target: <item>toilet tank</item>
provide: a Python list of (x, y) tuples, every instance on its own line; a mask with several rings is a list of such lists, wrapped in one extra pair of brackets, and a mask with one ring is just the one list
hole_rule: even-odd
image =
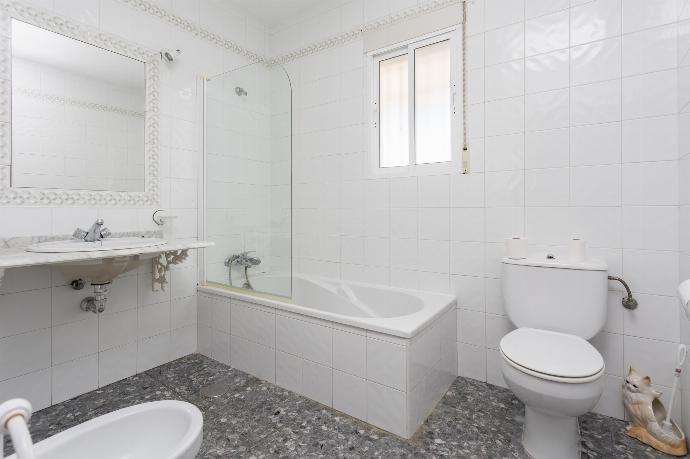
[(567, 333), (590, 339), (602, 329), (606, 320), (607, 310), (607, 266), (603, 261), (589, 260), (581, 262), (562, 261), (545, 257), (516, 260), (504, 257), (503, 265), (502, 289), (505, 309), (508, 316), (516, 327), (528, 327)]

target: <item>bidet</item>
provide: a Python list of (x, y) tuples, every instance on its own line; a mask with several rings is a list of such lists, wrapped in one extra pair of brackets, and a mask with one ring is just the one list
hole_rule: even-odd
[[(31, 449), (31, 440), (27, 430), (23, 432), (20, 425), (12, 436), (16, 453), (7, 459), (94, 459), (148, 459), (152, 458), (169, 459), (194, 459), (201, 446), (203, 425), (203, 417), (198, 408), (190, 403), (174, 400), (166, 400), (145, 403), (118, 410), (85, 422), (37, 443)], [(19, 409), (22, 423), (30, 414), (30, 405), (26, 400), (15, 399), (0, 406), (8, 412), (13, 408), (28, 408), (28, 412)], [(23, 417), (24, 412), (29, 414)]]

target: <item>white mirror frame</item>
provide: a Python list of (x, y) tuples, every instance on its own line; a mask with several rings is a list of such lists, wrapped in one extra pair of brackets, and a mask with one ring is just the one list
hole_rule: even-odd
[[(153, 206), (159, 204), (159, 90), (160, 54), (117, 37), (102, 32), (92, 27), (69, 20), (18, 0), (0, 0), (0, 206), (119, 206)], [(12, 188), (10, 183), (11, 151), (11, 82), (12, 72), (11, 21), (14, 18), (45, 29), (143, 62), (145, 66), (145, 191), (139, 192), (25, 188)]]

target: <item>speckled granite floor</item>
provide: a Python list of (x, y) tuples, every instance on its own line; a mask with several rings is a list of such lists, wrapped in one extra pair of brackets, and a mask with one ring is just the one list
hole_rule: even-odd
[[(30, 427), (35, 442), (87, 420), (120, 408), (148, 401), (167, 399), (187, 400), (199, 406), (204, 415), (204, 438), (199, 457), (300, 457), (311, 456), (334, 457), (424, 457), (527, 458), (519, 442), (523, 419), (523, 406), (508, 390), (464, 378), (458, 378), (423, 426), (410, 441), (406, 441), (315, 402), (199, 355), (191, 355), (35, 413)], [(667, 457), (626, 436), (622, 421), (598, 415), (588, 415), (581, 418), (583, 458), (648, 458)], [(198, 394), (199, 388), (215, 382), (228, 382), (232, 387), (230, 392), (216, 399), (205, 399)], [(12, 452), (8, 442), (4, 445), (6, 454)]]

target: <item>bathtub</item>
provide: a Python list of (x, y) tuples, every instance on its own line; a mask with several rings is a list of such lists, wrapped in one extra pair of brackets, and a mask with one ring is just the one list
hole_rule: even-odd
[[(457, 327), (455, 298), (449, 295), (313, 277), (261, 276), (251, 280), (256, 292), (210, 284), (199, 287), (198, 328), (199, 352), (282, 387), (294, 391), (405, 438), (411, 437), (444, 394), (457, 375)], [(260, 294), (262, 290), (286, 294), (292, 290), (292, 298)]]

